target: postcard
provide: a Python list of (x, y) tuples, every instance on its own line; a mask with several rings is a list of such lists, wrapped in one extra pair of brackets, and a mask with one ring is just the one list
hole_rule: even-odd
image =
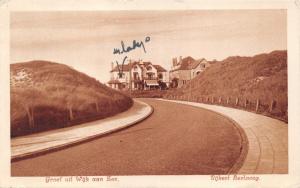
[(299, 54), (299, 1), (212, 1), (169, 0), (165, 2), (140, 0), (92, 1), (27, 1), (1, 0), (0, 4), (1, 14), (1, 131), (1, 166), (0, 187), (239, 187), (300, 187), (299, 142), (299, 77), (300, 73)]

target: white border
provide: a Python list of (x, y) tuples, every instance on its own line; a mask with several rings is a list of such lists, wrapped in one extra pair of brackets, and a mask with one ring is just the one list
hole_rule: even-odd
[(0, 0), (0, 85), (1, 90), (0, 105), (1, 118), (0, 143), (0, 150), (1, 154), (0, 167), (0, 187), (12, 186), (25, 187), (58, 186), (62, 187), (71, 186), (69, 183), (53, 184), (44, 184), (44, 177), (10, 177), (10, 138), (9, 134), (10, 130), (9, 89), (9, 13), (12, 11), (24, 11), (85, 10), (168, 10), (191, 9), (287, 9), (288, 15), (288, 88), (289, 106), (288, 110), (289, 114), (289, 175), (260, 175), (260, 182), (244, 181), (234, 183), (225, 181), (215, 182), (210, 180), (210, 176), (121, 176), (119, 177), (120, 181), (115, 183), (104, 182), (98, 183), (79, 183), (72, 184), (72, 186), (121, 187), (150, 187), (241, 187), (267, 186), (272, 187), (300, 187), (300, 143), (300, 127), (299, 108), (300, 104), (299, 95), (300, 68), (299, 47), (300, 37), (299, 16), (300, 4), (299, 0), (291, 1), (258, 1), (232, 0), (212, 1), (178, 0), (152, 1), (140, 0), (107, 0), (103, 1), (93, 0), (67, 0), (63, 1), (43, 0)]

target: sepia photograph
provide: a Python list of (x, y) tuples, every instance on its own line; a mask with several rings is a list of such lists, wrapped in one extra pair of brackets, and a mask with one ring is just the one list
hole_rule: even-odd
[(292, 166), (295, 155), (291, 151), (290, 123), (296, 123), (288, 116), (296, 112), (290, 110), (290, 73), (288, 69), (291, 65), (288, 30), (288, 10), (283, 8), (215, 9), (184, 9), (174, 10), (165, 8), (160, 10), (56, 10), (30, 11), (14, 10), (9, 12), (9, 59), (7, 63), (9, 71), (9, 126), (9, 177), (18, 179), (19, 183), (29, 178), (39, 178), (46, 186), (67, 185), (73, 183), (110, 183), (115, 186), (122, 182), (122, 178), (147, 177), (162, 177), (175, 178), (192, 177), (204, 177), (213, 183), (232, 182), (247, 182), (256, 186), (263, 180), (261, 175), (284, 177), (296, 172)]
[(168, 175), (223, 174), (233, 173), (254, 174), (288, 173), (287, 50), (286, 10), (190, 10), (186, 11), (169, 11), (47, 12), (11, 12), (11, 63), (10, 67), (11, 91), (11, 120), (12, 176), (98, 175)]

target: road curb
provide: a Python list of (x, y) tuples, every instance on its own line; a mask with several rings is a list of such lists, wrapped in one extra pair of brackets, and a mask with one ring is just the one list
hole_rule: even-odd
[(142, 117), (136, 120), (121, 126), (115, 129), (109, 130), (108, 131), (97, 134), (81, 139), (67, 143), (51, 147), (32, 152), (30, 152), (23, 154), (12, 156), (11, 157), (11, 162), (14, 162), (29, 158), (35, 157), (46, 154), (52, 152), (58, 151), (66, 148), (81, 144), (96, 139), (100, 138), (119, 131), (130, 127), (146, 119), (151, 116), (154, 110), (152, 106), (146, 103), (139, 101), (135, 100), (135, 102), (137, 102), (146, 106), (151, 109), (150, 110), (150, 111)]
[[(202, 107), (196, 106), (190, 104), (186, 104), (180, 103), (180, 104), (192, 106), (196, 108), (200, 108), (217, 114), (228, 119), (230, 121), (231, 121), (240, 134), (241, 140), (240, 156), (239, 157), (236, 161), (236, 163), (232, 166), (228, 172), (228, 174), (237, 174), (240, 169), (242, 166), (247, 156), (249, 147), (249, 144), (247, 136), (244, 130), (235, 120), (228, 116), (218, 112), (208, 109)], [(166, 101), (177, 102), (176, 100), (159, 99), (159, 100)], [(180, 102), (179, 100), (178, 102)]]

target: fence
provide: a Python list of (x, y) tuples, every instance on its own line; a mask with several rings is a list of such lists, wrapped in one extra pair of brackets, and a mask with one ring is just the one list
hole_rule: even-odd
[(11, 115), (11, 137), (21, 136), (38, 132), (54, 129), (62, 128), (80, 124), (105, 118), (116, 114), (124, 111), (128, 109), (133, 105), (133, 101), (129, 99), (124, 98), (124, 99), (117, 98), (113, 100), (104, 100), (104, 99), (92, 102), (88, 101), (81, 106), (69, 107), (65, 106), (61, 107), (59, 106), (41, 105), (33, 105), (27, 108), (28, 110), (14, 107), (13, 110), (23, 112), (23, 115), (18, 118), (13, 118)]
[(253, 112), (273, 117), (274, 118), (279, 119), (286, 122), (288, 121), (288, 116), (287, 103), (279, 102), (273, 99), (271, 99), (268, 101), (264, 101), (257, 98), (256, 100), (240, 97), (236, 97), (230, 96), (231, 97), (217, 96), (202, 96), (182, 95), (164, 95), (163, 97), (164, 99), (185, 101), (202, 103), (209, 104), (224, 106), (229, 107), (236, 108)]

